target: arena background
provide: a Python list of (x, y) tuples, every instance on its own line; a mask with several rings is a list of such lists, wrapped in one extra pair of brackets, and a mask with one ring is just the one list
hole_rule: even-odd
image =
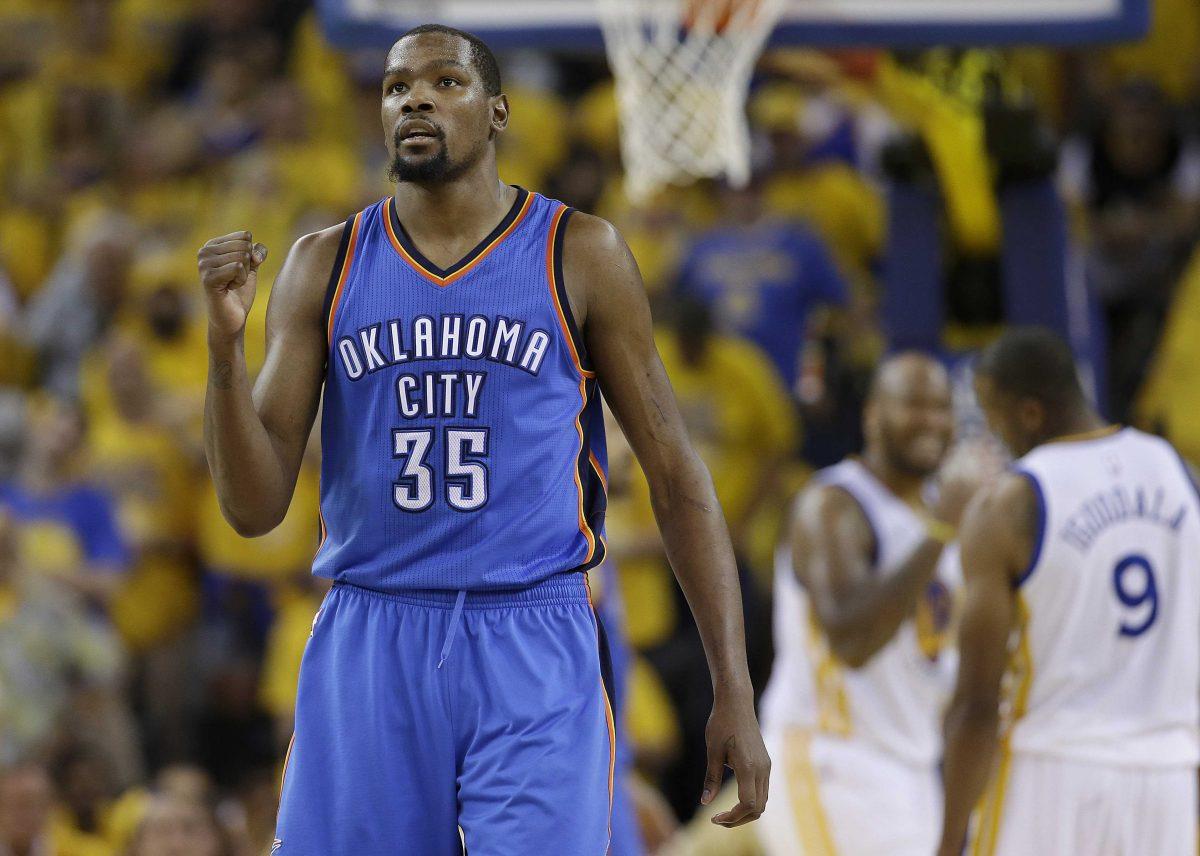
[[(501, 144), (501, 177), (613, 220), (633, 247), (655, 308), (660, 346), (694, 440), (712, 471), (741, 558), (754, 678), (760, 691), (770, 666), (770, 559), (785, 501), (814, 469), (856, 450), (864, 384), (881, 353), (910, 346), (936, 352), (956, 369), (961, 434), (981, 431), (966, 382), (971, 354), (1007, 324), (1044, 323), (1068, 336), (1104, 415), (1167, 435), (1192, 461), (1200, 460), (1200, 112), (1200, 7), (1192, 0), (993, 2), (796, 0), (759, 65), (749, 99), (754, 181), (744, 190), (709, 181), (670, 191), (635, 209), (622, 194), (616, 105), (591, 0), (539, 0), (432, 2), (250, 0), (6, 0), (0, 15), (0, 852), (24, 853), (22, 839), (44, 835), (54, 856), (262, 854), (271, 842), (281, 760), (289, 738), (298, 661), (324, 587), (307, 573), (317, 534), (315, 443), (284, 524), (263, 539), (241, 540), (219, 516), (199, 436), (207, 360), (195, 251), (209, 237), (246, 227), (272, 251), (246, 336), (250, 366), (260, 365), (269, 283), (294, 238), (334, 223), (390, 192), (377, 108), (384, 48), (409, 25), (435, 19), (479, 30), (499, 51), (514, 119)], [(698, 804), (710, 687), (695, 627), (666, 567), (640, 475), (615, 435), (608, 530), (611, 560), (593, 580), (626, 646), (621, 704), (631, 787), (651, 853), (753, 853), (753, 835), (688, 824)]]

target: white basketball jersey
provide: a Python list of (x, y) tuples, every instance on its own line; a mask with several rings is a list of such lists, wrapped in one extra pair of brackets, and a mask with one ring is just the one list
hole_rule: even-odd
[(1166, 441), (1129, 428), (1044, 444), (1021, 459), (1016, 466), (1036, 486), (1041, 518), (1031, 565), (1018, 584), (1018, 624), (1009, 679), (1009, 744), (1013, 750), (1097, 762), (1164, 767), (1197, 765), (1200, 753), (1200, 501), (1180, 457)]
[[(784, 543), (777, 554), (774, 590), (776, 660), (762, 703), (764, 726), (799, 725), (829, 735), (866, 742), (906, 763), (924, 766), (936, 764), (941, 754), (940, 719), (952, 682), (956, 662), (943, 643), (947, 640), (953, 593), (958, 587), (956, 551), (946, 550), (937, 576), (919, 602), (915, 616), (902, 623), (893, 637), (860, 669), (850, 669), (834, 657), (811, 610), (810, 599), (793, 572), (790, 545)], [(816, 482), (843, 489), (857, 501), (873, 530), (876, 547), (874, 571), (882, 575), (893, 573), (922, 541), (927, 529), (912, 508), (888, 491), (860, 462), (850, 458), (815, 475)]]

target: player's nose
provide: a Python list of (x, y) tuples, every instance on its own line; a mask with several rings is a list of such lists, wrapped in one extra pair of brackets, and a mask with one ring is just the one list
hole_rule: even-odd
[(406, 115), (416, 112), (431, 112), (435, 110), (435, 103), (429, 90), (425, 87), (414, 86), (409, 92), (407, 98), (402, 102), (401, 109), (402, 113)]
[(413, 99), (404, 103), (401, 107), (402, 113), (406, 115), (416, 112), (432, 112), (435, 108), (433, 102), (427, 99)]

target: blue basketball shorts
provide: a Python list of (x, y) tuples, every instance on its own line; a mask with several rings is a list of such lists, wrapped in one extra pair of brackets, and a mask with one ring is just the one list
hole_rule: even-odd
[(615, 748), (612, 715), (600, 665), (606, 656), (583, 573), (562, 574), (527, 589), (492, 592), (419, 591), (386, 594), (345, 584), (335, 584), (316, 616), (300, 669), (294, 738), (285, 768), (273, 854), (284, 856), (457, 856), (465, 850), (471, 856), (602, 856), (609, 847)]

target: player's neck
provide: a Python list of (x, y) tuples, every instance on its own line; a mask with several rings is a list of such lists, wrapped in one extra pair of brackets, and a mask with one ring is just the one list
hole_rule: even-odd
[(1085, 436), (1110, 427), (1111, 423), (1105, 420), (1098, 414), (1090, 409), (1084, 409), (1067, 415), (1058, 423), (1049, 428), (1047, 435), (1038, 445), (1063, 440)]
[(486, 234), (501, 220), (512, 205), (516, 192), (513, 188), (502, 183), (494, 170), (473, 170), (459, 179), (434, 185), (424, 185), (411, 182), (398, 183), (395, 191), (396, 213), (413, 240), (420, 246), (423, 238), (444, 238), (449, 235), (477, 236)]

